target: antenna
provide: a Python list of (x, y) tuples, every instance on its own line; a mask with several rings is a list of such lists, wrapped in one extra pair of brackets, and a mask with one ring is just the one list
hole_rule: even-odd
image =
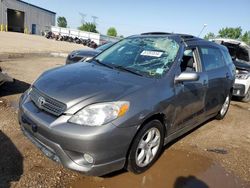
[(207, 24), (204, 24), (202, 29), (198, 35), (198, 37), (200, 37), (202, 33), (207, 26)]

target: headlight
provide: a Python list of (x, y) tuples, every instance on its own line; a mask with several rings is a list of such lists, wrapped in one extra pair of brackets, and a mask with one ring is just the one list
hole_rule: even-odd
[(129, 102), (125, 101), (117, 101), (119, 102), (115, 102), (99, 103), (90, 105), (84, 108), (78, 112), (69, 119), (69, 122), (81, 125), (92, 126), (100, 126), (110, 122), (120, 117), (125, 115), (129, 108)]
[(239, 74), (235, 76), (237, 77), (236, 78), (240, 79), (245, 80), (249, 78), (250, 74)]

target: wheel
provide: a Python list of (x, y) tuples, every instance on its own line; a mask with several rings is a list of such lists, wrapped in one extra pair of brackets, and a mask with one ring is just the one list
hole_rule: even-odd
[(247, 92), (247, 93), (243, 99), (242, 97), (242, 101), (245, 102), (249, 102), (250, 100), (250, 86)]
[(163, 144), (164, 136), (164, 130), (163, 126), (161, 122), (157, 120), (153, 120), (145, 125), (137, 134), (132, 144), (131, 148), (129, 152), (127, 164), (127, 170), (137, 174), (141, 173), (145, 171), (152, 166), (154, 162), (158, 159), (159, 155), (160, 155)]
[(228, 94), (225, 100), (223, 105), (222, 106), (221, 110), (220, 110), (215, 118), (219, 120), (223, 119), (225, 116), (229, 108), (231, 100), (231, 96), (232, 95)]

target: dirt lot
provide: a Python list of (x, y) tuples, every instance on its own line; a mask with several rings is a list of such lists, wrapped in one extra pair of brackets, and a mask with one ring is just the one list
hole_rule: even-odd
[(74, 50), (81, 48), (85, 48), (83, 45), (66, 42), (47, 39), (45, 37), (34, 35), (30, 35), (18, 33), (6, 32), (0, 32), (0, 57), (2, 54), (25, 53), (54, 53), (52, 52), (61, 53), (67, 53)]
[(12, 76), (17, 79), (16, 83), (3, 85), (0, 90), (0, 187), (68, 187), (107, 188), (148, 187), (173, 187), (177, 188), (184, 187), (197, 187), (201, 188), (214, 187), (224, 187), (228, 188), (241, 187), (250, 187), (250, 104), (233, 101), (227, 116), (223, 121), (212, 120), (172, 143), (168, 145), (158, 161), (150, 170), (143, 174), (137, 175), (122, 171), (103, 177), (87, 177), (82, 174), (68, 170), (48, 159), (28, 140), (24, 137), (20, 130), (17, 120), (18, 98), (41, 73), (46, 69), (63, 65), (66, 60), (62, 58), (34, 56), (25, 57), (0, 62), (0, 66), (6, 70)]

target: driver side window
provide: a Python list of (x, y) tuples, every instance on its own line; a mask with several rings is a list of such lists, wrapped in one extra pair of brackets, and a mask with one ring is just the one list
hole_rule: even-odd
[(181, 68), (181, 72), (198, 72), (197, 66), (197, 62), (195, 56), (195, 49), (186, 49), (184, 52), (180, 67)]

